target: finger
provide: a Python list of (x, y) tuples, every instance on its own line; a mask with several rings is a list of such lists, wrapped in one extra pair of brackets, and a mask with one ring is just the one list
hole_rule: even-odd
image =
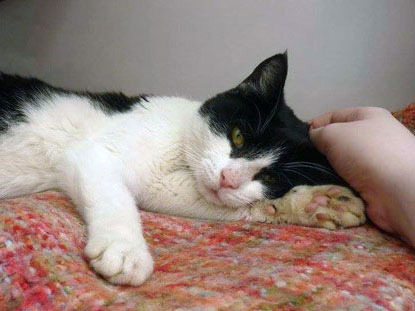
[(366, 212), (369, 218), (378, 226), (382, 229), (388, 232), (393, 232), (395, 231), (390, 223), (391, 222), (386, 219), (388, 219), (387, 215), (385, 213), (383, 208), (376, 208), (370, 205), (366, 208)]
[(345, 133), (349, 133), (352, 126), (352, 124), (338, 123), (333, 123), (325, 126), (310, 130), (309, 133), (310, 138), (313, 143), (318, 150), (327, 156), (329, 156), (330, 148), (337, 148), (335, 147), (344, 137)]
[(324, 137), (324, 132), (325, 128), (323, 127), (319, 127), (321, 128), (311, 129), (309, 133), (310, 137), (310, 138), (316, 148), (322, 153), (326, 155), (327, 155), (328, 151), (328, 147), (330, 146), (330, 142), (328, 141), (327, 137)]
[(362, 119), (362, 112), (361, 108), (347, 108), (345, 109), (337, 110), (326, 113), (322, 115), (311, 120), (311, 124), (310, 129), (316, 129), (325, 126), (332, 123), (349, 122), (358, 120)]

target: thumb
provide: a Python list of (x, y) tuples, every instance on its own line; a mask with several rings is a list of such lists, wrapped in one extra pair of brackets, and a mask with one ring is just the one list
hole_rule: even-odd
[(328, 137), (329, 136), (325, 134), (326, 130), (325, 127), (320, 127), (318, 128), (309, 130), (309, 134), (310, 138), (315, 147), (322, 153), (326, 155), (327, 155), (329, 148), (330, 143)]

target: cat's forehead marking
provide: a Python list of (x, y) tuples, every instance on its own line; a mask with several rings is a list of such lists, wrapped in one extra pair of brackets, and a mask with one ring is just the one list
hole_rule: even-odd
[(230, 166), (237, 168), (243, 168), (249, 171), (247, 172), (250, 173), (255, 174), (259, 171), (272, 165), (277, 162), (280, 156), (281, 152), (282, 151), (278, 150), (273, 153), (268, 153), (260, 154), (259, 153), (257, 157), (248, 159), (243, 157), (237, 158), (229, 158), (229, 162)]
[(280, 152), (278, 149), (276, 152), (270, 153), (269, 152), (265, 153), (265, 152), (261, 154), (260, 152), (254, 157), (246, 158), (242, 157), (238, 158), (234, 158), (237, 159), (235, 160), (242, 159), (245, 161), (250, 163), (250, 165), (254, 167), (261, 168), (269, 166), (276, 162), (279, 158), (280, 156)]
[(278, 149), (278, 151), (272, 154), (259, 155), (259, 157), (252, 160), (250, 160), (251, 164), (256, 167), (261, 168), (267, 167), (271, 165), (279, 159), (280, 155), (280, 151)]

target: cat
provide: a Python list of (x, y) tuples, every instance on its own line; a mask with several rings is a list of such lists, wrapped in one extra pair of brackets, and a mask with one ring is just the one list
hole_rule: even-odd
[(217, 220), (240, 220), (296, 224), (329, 228), (356, 226), (365, 222), (363, 202), (348, 189), (346, 183), (332, 170), (324, 156), (313, 147), (308, 135), (308, 125), (297, 118), (285, 102), (283, 91), (288, 69), (287, 53), (272, 56), (260, 63), (250, 75), (238, 85), (209, 99), (203, 103), (175, 97), (140, 96), (128, 97), (121, 93), (97, 93), (70, 91), (55, 87), (36, 79), (1, 73), (0, 81), (0, 198), (19, 196), (55, 188), (65, 191), (73, 200), (86, 223), (88, 236), (85, 253), (95, 271), (114, 284), (139, 285), (147, 279), (153, 270), (153, 260), (144, 238), (137, 205), (144, 210), (188, 217)]

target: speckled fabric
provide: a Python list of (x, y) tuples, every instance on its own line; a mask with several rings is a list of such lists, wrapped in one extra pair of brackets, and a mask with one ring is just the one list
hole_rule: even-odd
[(395, 112), (393, 112), (393, 115), (409, 129), (414, 135), (415, 133), (415, 102), (409, 105), (403, 109)]
[(57, 310), (135, 310), (139, 311), (152, 310), (200, 311), (219, 310), (402, 310), (415, 310), (415, 252), (396, 239), (381, 233), (371, 225), (346, 230), (332, 231), (304, 227), (232, 222), (223, 223), (195, 220), (143, 212), (142, 217), (145, 234), (155, 260), (155, 272), (145, 284), (138, 288), (113, 286), (96, 276), (89, 268), (82, 253), (85, 242), (85, 228), (75, 208), (68, 198), (61, 193), (51, 191), (24, 197), (0, 201), (0, 310), (48, 311)]

